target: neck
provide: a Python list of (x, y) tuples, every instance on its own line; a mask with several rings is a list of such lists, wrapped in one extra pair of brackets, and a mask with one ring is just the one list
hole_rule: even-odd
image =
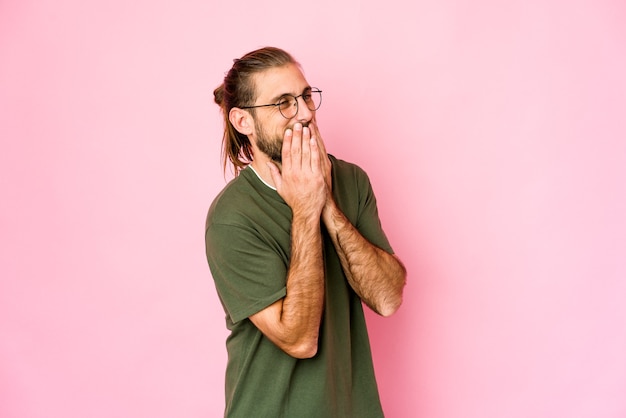
[(282, 170), (281, 164), (273, 161), (263, 155), (264, 158), (255, 158), (250, 164), (260, 178), (268, 185), (273, 188), (277, 187), (274, 182), (269, 168), (267, 163), (271, 163), (278, 167), (279, 171), (283, 171)]

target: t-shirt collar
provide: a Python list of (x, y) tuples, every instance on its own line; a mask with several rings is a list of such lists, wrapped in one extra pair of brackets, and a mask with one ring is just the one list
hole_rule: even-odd
[(253, 165), (248, 165), (248, 166), (254, 173), (259, 179), (259, 180), (269, 188), (275, 191), (276, 191), (276, 188), (267, 183), (256, 171), (252, 166)]

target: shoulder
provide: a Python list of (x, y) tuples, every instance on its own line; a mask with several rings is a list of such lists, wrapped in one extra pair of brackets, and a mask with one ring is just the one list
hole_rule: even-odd
[(344, 177), (350, 177), (363, 178), (367, 179), (367, 172), (358, 165), (354, 163), (339, 159), (333, 155), (329, 154), (329, 158), (331, 161), (333, 168), (333, 174), (337, 176)]
[(358, 165), (344, 160), (339, 159), (334, 156), (329, 154), (329, 157), (332, 163), (332, 167), (333, 183), (337, 185), (344, 184), (350, 187), (355, 187), (359, 189), (368, 189), (370, 186), (370, 181), (368, 175), (365, 170)]
[(206, 225), (207, 230), (212, 223), (236, 223), (238, 218), (240, 218), (240, 209), (246, 207), (246, 197), (251, 195), (252, 187), (242, 171), (237, 177), (230, 181), (214, 199), (208, 211)]
[(261, 181), (251, 169), (245, 169), (240, 172), (239, 176), (228, 183), (220, 193), (216, 196), (209, 209), (205, 226), (207, 230), (212, 226), (217, 224), (257, 229), (262, 226), (285, 217), (289, 208), (276, 191)]

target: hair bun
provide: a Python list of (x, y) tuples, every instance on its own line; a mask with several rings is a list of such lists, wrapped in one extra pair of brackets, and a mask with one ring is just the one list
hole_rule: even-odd
[(215, 103), (222, 107), (224, 98), (224, 85), (223, 83), (215, 89), (213, 93), (214, 93), (214, 99)]

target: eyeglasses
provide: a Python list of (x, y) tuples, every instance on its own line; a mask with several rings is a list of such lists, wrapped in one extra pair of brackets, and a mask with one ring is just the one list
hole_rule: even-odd
[(322, 91), (314, 87), (315, 88), (308, 89), (300, 95), (294, 96), (290, 94), (286, 94), (280, 97), (277, 103), (271, 104), (239, 107), (242, 109), (247, 109), (263, 107), (270, 107), (274, 106), (278, 108), (282, 116), (288, 119), (293, 118), (298, 112), (298, 98), (302, 97), (308, 109), (312, 111), (319, 109), (322, 99), (321, 95)]

